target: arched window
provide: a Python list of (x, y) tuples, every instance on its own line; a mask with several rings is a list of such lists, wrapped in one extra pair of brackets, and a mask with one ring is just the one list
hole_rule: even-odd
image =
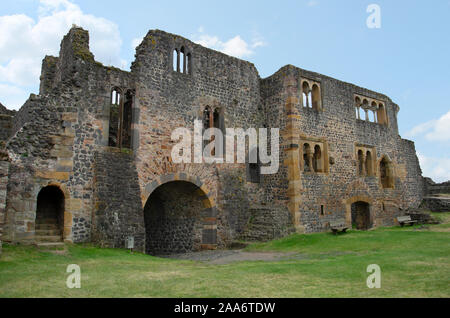
[(112, 147), (127, 148), (131, 148), (131, 131), (133, 99), (133, 94), (131, 90), (128, 90), (124, 96), (119, 88), (113, 88), (111, 95), (110, 111), (109, 126), (108, 146)]
[(366, 175), (368, 176), (372, 176), (373, 174), (373, 170), (372, 155), (370, 151), (367, 151), (366, 156), (366, 161), (365, 165), (366, 167)]
[(321, 97), (319, 85), (315, 84), (312, 87), (312, 108), (316, 110), (321, 110), (322, 106), (321, 105)]
[(321, 149), (319, 145), (317, 145), (314, 147), (313, 164), (313, 168), (315, 172), (323, 172), (322, 155)]
[(360, 176), (364, 175), (364, 171), (363, 166), (364, 166), (363, 161), (364, 163), (364, 157), (363, 152), (364, 151), (360, 150), (358, 152), (358, 173)]
[(111, 147), (118, 147), (119, 143), (119, 134), (120, 116), (122, 101), (122, 95), (120, 89), (114, 88), (111, 93), (110, 111), (109, 126), (109, 136), (108, 145)]
[(380, 180), (383, 188), (393, 188), (394, 186), (393, 173), (392, 165), (390, 161), (385, 157), (384, 156), (380, 162)]
[(121, 147), (126, 148), (131, 148), (131, 132), (132, 116), (133, 94), (131, 90), (128, 90), (125, 95), (121, 128)]
[(180, 72), (185, 73), (186, 73), (186, 67), (185, 69), (186, 64), (185, 61), (186, 63), (185, 56), (185, 51), (184, 47), (181, 47), (180, 52)]
[(311, 107), (310, 100), (309, 96), (310, 90), (308, 82), (304, 81), (302, 85), (302, 94), (303, 106), (306, 107)]

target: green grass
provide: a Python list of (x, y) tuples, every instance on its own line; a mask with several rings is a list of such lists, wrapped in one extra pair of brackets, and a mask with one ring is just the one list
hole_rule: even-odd
[[(69, 245), (65, 254), (40, 251), (34, 247), (5, 245), (0, 260), (0, 297), (450, 297), (450, 213), (438, 213), (439, 217), (447, 223), (425, 227), (383, 228), (366, 232), (354, 231), (336, 236), (326, 233), (303, 235), (294, 235), (275, 241), (250, 245), (247, 251), (270, 252), (290, 252), (286, 259), (270, 262), (250, 261), (219, 265), (190, 261), (164, 259), (117, 249), (102, 249), (88, 245)], [(382, 289), (369, 289), (366, 285), (368, 264), (377, 264), (382, 268)], [(81, 268), (81, 289), (69, 289), (65, 286), (68, 275), (65, 270), (69, 264), (78, 264)]]

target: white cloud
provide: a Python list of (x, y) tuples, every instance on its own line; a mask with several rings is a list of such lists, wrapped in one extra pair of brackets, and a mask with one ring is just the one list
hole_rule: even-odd
[(449, 111), (438, 119), (428, 121), (420, 124), (414, 127), (408, 132), (406, 134), (409, 138), (418, 136), (423, 135), (427, 141), (439, 141), (443, 142), (450, 141), (450, 111)]
[(131, 45), (132, 49), (136, 49), (138, 45), (139, 46), (141, 44), (144, 38), (145, 37), (140, 37), (138, 38), (134, 38), (131, 43)]
[(260, 36), (254, 38), (251, 43), (248, 43), (244, 40), (238, 35), (226, 41), (222, 41), (216, 36), (212, 36), (204, 33), (204, 27), (199, 27), (198, 32), (200, 33), (193, 36), (194, 42), (203, 46), (220, 51), (224, 53), (238, 58), (242, 58), (250, 56), (254, 53), (254, 49), (267, 45)]
[(21, 106), (22, 106), (25, 100), (29, 97), (30, 93), (25, 90), (13, 85), (1, 84), (0, 82), (0, 94), (1, 98), (0, 102), (5, 106), (9, 108), (17, 109)]
[(18, 89), (22, 86), (38, 85), (42, 60), (45, 55), (58, 55), (60, 42), (73, 24), (83, 27), (89, 31), (91, 40), (91, 49), (97, 60), (105, 64), (121, 67), (128, 64), (120, 58), (120, 50), (122, 43), (118, 27), (115, 23), (103, 18), (83, 13), (79, 6), (68, 0), (40, 0), (37, 21), (26, 15), (12, 15), (0, 17), (0, 82)]
[(428, 157), (418, 152), (417, 154), (423, 174), (423, 176), (432, 178), (436, 182), (442, 182), (450, 180), (450, 158), (444, 158)]

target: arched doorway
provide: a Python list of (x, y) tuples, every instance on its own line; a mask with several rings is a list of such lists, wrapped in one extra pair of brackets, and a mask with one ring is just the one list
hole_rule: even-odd
[(62, 242), (64, 220), (65, 198), (63, 193), (58, 186), (47, 186), (40, 190), (37, 198), (36, 219), (35, 223), (36, 241), (41, 242)]
[(352, 227), (353, 227), (359, 230), (367, 230), (371, 228), (372, 227), (370, 213), (370, 205), (366, 202), (360, 201), (356, 201), (358, 202), (354, 202), (351, 206), (351, 213)]
[[(216, 231), (213, 224), (208, 229), (208, 215), (206, 215), (210, 209), (204, 204), (208, 199), (203, 191), (196, 185), (187, 181), (170, 181), (159, 186), (152, 192), (148, 199), (144, 208), (144, 216), (146, 236), (146, 254), (159, 255), (182, 253), (201, 250), (203, 244), (216, 244)], [(214, 218), (211, 218), (215, 223)]]

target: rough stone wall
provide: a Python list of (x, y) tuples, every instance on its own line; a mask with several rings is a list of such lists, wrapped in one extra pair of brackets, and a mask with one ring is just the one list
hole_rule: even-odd
[(424, 196), (423, 201), (420, 207), (426, 208), (434, 212), (445, 212), (450, 211), (450, 181), (439, 183), (435, 183), (432, 179), (428, 178), (423, 178), (424, 188)]
[(16, 113), (16, 111), (9, 110), (4, 106), (0, 103), (0, 141), (4, 142), (11, 136), (12, 132), (13, 124), (13, 120)]
[(3, 148), (0, 151), (0, 256), (2, 253), (2, 242), (3, 228), (5, 224), (5, 213), (7, 194), (7, 189), (9, 169), (9, 158)]
[[(233, 237), (235, 232), (239, 232), (243, 223), (236, 220), (235, 213), (248, 214), (248, 206), (251, 200), (252, 185), (248, 185), (245, 176), (245, 165), (213, 164), (174, 164), (169, 160), (172, 146), (171, 133), (175, 128), (184, 127), (193, 130), (194, 119), (202, 119), (203, 109), (207, 106), (219, 108), (223, 112), (225, 127), (236, 127), (246, 129), (250, 127), (262, 127), (262, 118), (260, 110), (259, 77), (255, 67), (250, 63), (205, 48), (178, 36), (160, 31), (150, 31), (137, 49), (136, 60), (133, 64), (132, 71), (136, 80), (136, 93), (139, 112), (139, 147), (137, 151), (137, 165), (142, 189), (159, 176), (171, 173), (185, 173), (194, 177), (199, 177), (206, 187), (208, 195), (216, 208), (218, 244), (222, 245)], [(172, 70), (173, 50), (183, 48), (192, 54), (191, 73), (186, 75)]]
[[(349, 219), (349, 205), (358, 199), (366, 201), (370, 200), (372, 217), (375, 226), (393, 224), (395, 216), (401, 213), (398, 207), (416, 206), (420, 203), (422, 187), (420, 170), (413, 143), (402, 139), (398, 136), (397, 117), (398, 107), (389, 98), (381, 94), (374, 92), (315, 73), (288, 66), (282, 69), (270, 78), (263, 80), (266, 91), (262, 93), (265, 98), (269, 126), (279, 127), (284, 130), (291, 115), (283, 108), (291, 94), (289, 86), (294, 79), (297, 84), (297, 98), (292, 100), (296, 103), (300, 132), (300, 139), (321, 138), (328, 143), (328, 157), (331, 158), (329, 172), (321, 173), (311, 173), (300, 171), (301, 186), (300, 207), (301, 222), (307, 232), (325, 231), (331, 222), (343, 219)], [(387, 108), (388, 126), (356, 119), (354, 103), (354, 93), (384, 101)], [(301, 94), (300, 81), (301, 77), (321, 83), (322, 112), (301, 106)], [(375, 176), (358, 177), (355, 145), (363, 145), (374, 147), (376, 151)], [(382, 189), (380, 182), (379, 162), (386, 154), (393, 162), (395, 173), (395, 189)], [(283, 198), (283, 190), (288, 188), (287, 168), (283, 167), (277, 176), (269, 176), (266, 186), (273, 194)], [(280, 157), (282, 162), (286, 157), (287, 144), (281, 149), (286, 153)], [(324, 215), (321, 214), (321, 205), (324, 209)]]
[[(91, 241), (93, 199), (94, 157), (95, 149), (101, 151), (103, 146), (107, 144), (108, 119), (111, 87), (115, 86), (132, 87), (131, 74), (116, 69), (105, 67), (95, 61), (89, 52), (88, 32), (74, 27), (63, 39), (59, 58), (45, 57), (43, 70), (41, 92), (39, 96), (32, 95), (15, 117), (13, 128), (13, 135), (8, 142), (7, 147), (12, 159), (12, 167), (10, 174), (7, 209), (7, 230), (8, 240), (34, 242), (34, 226), (37, 195), (42, 188), (50, 184), (59, 186), (65, 194), (64, 236), (65, 240), (76, 242)], [(55, 62), (49, 66), (49, 61)]]
[(450, 181), (448, 181), (440, 183), (435, 183), (432, 179), (428, 178), (423, 178), (424, 186), (424, 191), (427, 196), (439, 194), (445, 194), (450, 195)]
[[(95, 156), (95, 175), (94, 188), (95, 206), (92, 223), (94, 228), (92, 235), (93, 241), (103, 246), (122, 248), (126, 248), (125, 242), (128, 236), (133, 236), (134, 240), (135, 250), (144, 252), (145, 239), (143, 214), (140, 197), (140, 192), (137, 172), (134, 163), (134, 159), (132, 153), (122, 151), (119, 149), (111, 148), (107, 151), (97, 152)], [(77, 231), (85, 231), (84, 227), (80, 229), (73, 227), (74, 235), (78, 235)]]

